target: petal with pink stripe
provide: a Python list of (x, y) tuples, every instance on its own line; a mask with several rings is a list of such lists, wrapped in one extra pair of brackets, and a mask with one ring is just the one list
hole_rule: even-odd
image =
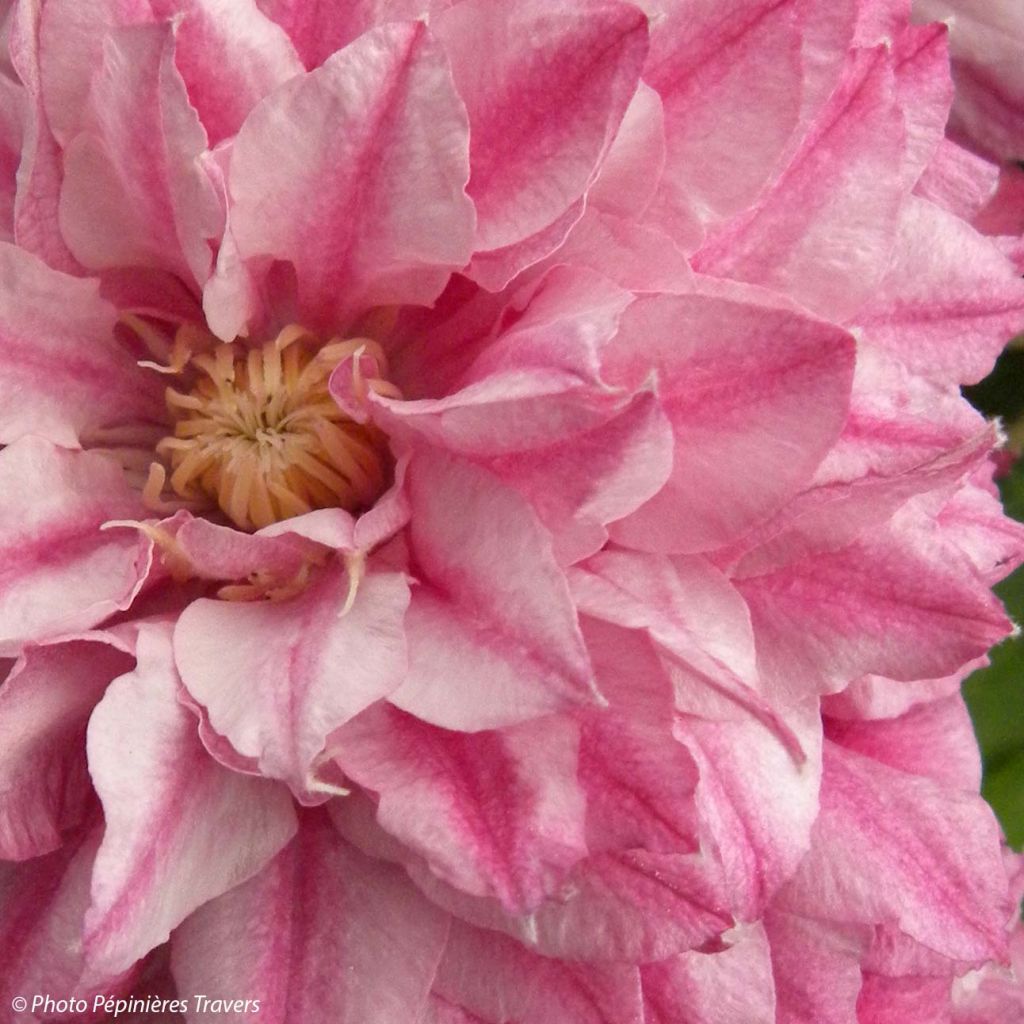
[(373, 702), (386, 696), (402, 683), (407, 663), (403, 621), (409, 601), (409, 587), (403, 574), (370, 572), (358, 585), (353, 605), (344, 610), (353, 582), (340, 561), (313, 571), (314, 577), (303, 593), (283, 601), (238, 602), (208, 599), (195, 600), (182, 614), (174, 631), (175, 661), (190, 696), (205, 709), (213, 729), (230, 742), (240, 756), (253, 759), (264, 776), (285, 781), (303, 802), (320, 803), (331, 790), (318, 778), (318, 769), (328, 756), (324, 749), (334, 731)]
[[(198, 910), (173, 936), (172, 967), (180, 992), (222, 994), (260, 1000), (259, 1019), (263, 1024), (407, 1024), (419, 1020), (445, 942), (447, 918), (417, 893), (400, 869), (367, 858), (348, 845), (319, 814), (305, 815), (297, 837), (255, 877)], [(187, 1017), (189, 1024), (213, 1024), (226, 1019), (223, 1014), (201, 1012), (194, 1004)]]
[(577, 781), (578, 732), (572, 722), (554, 717), (502, 730), (468, 734), (439, 729), (381, 703), (349, 723), (337, 736), (337, 761), (349, 778), (378, 794), (377, 819), (381, 826), (423, 857), (437, 876), (470, 894), (495, 897), (512, 913), (528, 911), (554, 890), (572, 864), (584, 856), (584, 794)]
[(100, 454), (61, 450), (38, 438), (25, 438), (0, 452), (0, 656), (15, 656), (23, 644), (91, 627), (132, 603), (149, 569), (152, 544), (134, 531), (101, 531), (102, 525), (109, 520), (143, 518), (145, 514), (137, 496), (128, 488), (119, 465)]
[(136, 669), (113, 682), (90, 720), (87, 741), (89, 770), (104, 809), (105, 831), (92, 874), (90, 906), (85, 918), (84, 943), (87, 961), (94, 971), (114, 974), (125, 970), (161, 943), (192, 911), (259, 872), (291, 838), (297, 825), (290, 799), (284, 787), (226, 770), (208, 755), (199, 738), (197, 718), (178, 701), (179, 681), (174, 667), (169, 626), (152, 624), (139, 631)]
[(131, 668), (132, 656), (111, 634), (93, 633), (27, 649), (0, 689), (0, 859), (20, 860), (40, 856), (59, 847), (64, 830), (79, 823), (88, 805), (91, 789), (85, 761), (85, 734), (89, 715), (111, 681)]

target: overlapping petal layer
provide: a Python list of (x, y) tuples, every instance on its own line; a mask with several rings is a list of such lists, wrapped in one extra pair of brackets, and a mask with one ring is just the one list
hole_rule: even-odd
[[(0, 577), (0, 1024), (14, 1023), (9, 1001), (21, 993), (183, 996), (185, 1024), (227, 1019), (194, 999), (199, 992), (253, 1001), (273, 1024), (976, 1024), (1006, 1024), (1021, 1003), (1020, 942), (1009, 930), (1019, 876), (978, 793), (978, 763), (958, 683), (1013, 626), (988, 588), (1024, 559), (1024, 532), (1002, 517), (991, 475), (998, 432), (960, 399), (1024, 322), (1017, 249), (971, 225), (1010, 223), (990, 201), (995, 172), (942, 133), (969, 48), (942, 26), (909, 23), (908, 3), (669, 0), (361, 0), (346, 4), (289, 0), (14, 0), (0, 81)], [(277, 503), (253, 530), (231, 513), (272, 494)]]

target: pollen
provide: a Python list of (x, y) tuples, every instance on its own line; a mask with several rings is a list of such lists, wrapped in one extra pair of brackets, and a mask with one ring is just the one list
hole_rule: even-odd
[[(144, 494), (156, 504), (166, 486), (187, 503), (202, 506), (215, 505), (237, 527), (249, 531), (317, 509), (339, 507), (355, 513), (371, 507), (387, 485), (390, 466), (386, 443), (373, 426), (352, 421), (336, 403), (327, 388), (331, 372), (343, 358), (371, 349), (377, 365), (386, 366), (380, 347), (368, 339), (335, 340), (320, 347), (315, 336), (293, 325), (259, 348), (237, 342), (219, 343), (197, 354), (175, 351), (168, 371), (181, 375), (192, 387), (167, 388), (166, 397), (174, 432), (159, 442), (156, 449), (162, 461), (152, 466)], [(377, 380), (375, 387), (396, 394), (392, 386)]]

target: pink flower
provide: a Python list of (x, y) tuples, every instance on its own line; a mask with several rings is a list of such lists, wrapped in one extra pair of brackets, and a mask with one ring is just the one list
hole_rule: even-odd
[(10, 64), (1, 80), (4, 187), (0, 286), (0, 692), (0, 1021), (52, 1019), (46, 1005), (8, 1016), (15, 996), (86, 1000), (70, 1019), (107, 1020), (124, 997), (142, 1018), (317, 1024), (616, 1024), (888, 1021), (967, 1007), (965, 990), (1017, 992), (1009, 957), (1012, 902), (996, 822), (978, 795), (978, 759), (957, 684), (1012, 627), (988, 588), (1024, 558), (1022, 530), (1002, 516), (988, 467), (997, 432), (959, 398), (1024, 322), (1024, 287), (1001, 250), (966, 222), (983, 186), (952, 173), (960, 153), (942, 138), (952, 94), (944, 26), (912, 26), (899, 3), (562, 0), (323, 0), (19, 0), (8, 12)]

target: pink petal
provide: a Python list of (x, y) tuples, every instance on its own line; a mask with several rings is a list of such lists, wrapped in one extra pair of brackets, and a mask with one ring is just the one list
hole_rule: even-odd
[(811, 916), (844, 922), (895, 923), (904, 933), (950, 959), (978, 963), (1003, 955), (1006, 945), (1005, 923), (1012, 911), (999, 854), (999, 829), (993, 815), (979, 796), (940, 787), (930, 780), (906, 774), (828, 742), (825, 747), (821, 814), (816, 825), (813, 847), (784, 894), (784, 907)]
[(655, 194), (665, 159), (665, 138), (662, 102), (657, 92), (641, 81), (626, 110), (614, 140), (602, 165), (598, 179), (588, 194), (588, 203), (611, 215), (627, 218), (642, 214)]
[(95, 76), (83, 122), (85, 127), (69, 142), (64, 159), (65, 176), (60, 205), (60, 228), (77, 259), (93, 270), (129, 265), (165, 269), (188, 281), (205, 282), (211, 271), (212, 255), (208, 240), (219, 236), (223, 228), (223, 209), (213, 183), (199, 159), (207, 144), (206, 135), (188, 99), (184, 83), (174, 63), (174, 36), (170, 25), (124, 28), (107, 34), (103, 42), (103, 63)]
[(759, 924), (736, 930), (730, 945), (716, 953), (686, 953), (659, 963), (645, 965), (641, 968), (646, 1024), (675, 1024), (682, 1020), (694, 1024), (776, 1024), (774, 989), (768, 943), (763, 929)]
[(942, 140), (953, 95), (953, 86), (949, 72), (946, 25), (923, 26), (906, 26), (895, 38), (894, 49), (897, 98), (906, 122), (907, 146), (903, 179), (913, 187), (931, 160)]
[[(665, 657), (688, 674), (687, 690), (704, 686), (727, 697), (749, 689), (748, 699), (756, 703), (757, 685), (753, 634), (747, 609), (734, 586), (716, 569), (700, 557), (670, 559), (631, 552), (605, 550), (570, 574), (573, 595), (580, 612), (623, 627), (646, 630)], [(710, 710), (694, 695), (676, 686), (676, 701), (682, 703), (682, 710), (699, 713)]]
[(927, 525), (904, 521), (839, 550), (827, 552), (799, 552), (789, 564), (734, 581), (751, 609), (762, 672), (772, 687), (793, 695), (836, 691), (867, 672), (907, 680), (934, 678), (954, 673), (964, 663), (983, 654), (1011, 628), (1000, 605), (964, 563), (964, 556), (931, 535)]
[(717, 868), (702, 854), (657, 854), (637, 849), (595, 855), (580, 863), (568, 876), (562, 888), (528, 915), (508, 915), (496, 902), (472, 897), (445, 885), (420, 864), (405, 864), (418, 886), (434, 901), (466, 922), (513, 937), (527, 949), (571, 963), (582, 960), (606, 965), (660, 960), (712, 942), (734, 923), (733, 912)]
[[(854, 313), (875, 291), (887, 264), (904, 189), (899, 180), (905, 157), (904, 123), (896, 101), (891, 58), (885, 50), (862, 52), (786, 172), (755, 208), (713, 239), (700, 253), (694, 265), (703, 272), (762, 284), (784, 293), (818, 314), (840, 321)], [(838, 164), (843, 168), (840, 177), (833, 170)]]
[[(854, 541), (883, 531), (898, 511), (914, 497), (942, 505), (950, 492), (961, 488), (966, 477), (986, 464), (996, 439), (992, 426), (958, 397), (918, 378), (904, 374), (906, 386), (879, 383), (880, 377), (868, 372), (858, 386), (844, 432), (818, 471), (816, 484), (793, 500), (772, 520), (737, 543), (732, 550), (719, 556), (736, 579), (765, 574), (820, 552), (834, 552)], [(963, 531), (964, 541), (983, 562), (994, 550), (1011, 557), (1014, 530), (996, 532), (985, 518)], [(872, 361), (866, 349), (860, 354), (858, 372)], [(944, 535), (951, 544), (959, 539), (955, 527)]]
[(264, 258), (290, 261), (297, 276), (301, 320), (313, 328), (335, 329), (369, 306), (430, 302), (441, 292), (451, 270), (467, 262), (473, 223), (472, 205), (462, 190), (468, 177), (467, 124), (444, 57), (421, 23), (406, 23), (373, 30), (328, 60), (322, 67), (281, 86), (251, 113), (233, 145), (229, 175), (231, 228), (241, 259)]
[(715, 569), (699, 558), (669, 560), (608, 550), (571, 574), (573, 593), (581, 612), (607, 622), (646, 632), (655, 645), (656, 673), (666, 672), (673, 685), (675, 711), (701, 719), (744, 723), (763, 728), (799, 764), (806, 756), (800, 739), (787, 722), (765, 701), (755, 667), (753, 636), (746, 606), (733, 586)]
[(924, 1024), (945, 1024), (949, 1020), (950, 992), (951, 985), (948, 978), (918, 977), (892, 978), (869, 974), (865, 978), (857, 1003), (857, 1019), (860, 1024), (900, 1024), (911, 1019)]
[(226, 770), (209, 757), (199, 739), (196, 718), (177, 701), (178, 680), (174, 667), (168, 626), (150, 626), (139, 632), (137, 669), (113, 682), (90, 720), (87, 744), (90, 774), (104, 807), (106, 828), (93, 873), (90, 908), (86, 916), (84, 941), (88, 961), (95, 970), (112, 973), (125, 970), (166, 938), (193, 910), (257, 873), (292, 838), (296, 819), (284, 788)]
[(915, 7), (915, 19), (951, 20), (950, 45), (957, 96), (950, 127), (957, 136), (969, 138), (972, 147), (1000, 161), (1012, 161), (1024, 157), (1024, 78), (1017, 59), (1024, 39), (1024, 26), (1018, 5), (1009, 0), (994, 0), (982, 3), (966, 0), (919, 0)]
[(356, 517), (342, 509), (319, 509), (263, 528), (258, 535), (262, 544), (265, 539), (279, 538), (293, 547), (309, 550), (310, 542), (345, 553), (366, 553), (385, 542), (407, 524), (409, 517), (408, 499), (405, 489), (405, 477), (408, 461), (408, 455), (399, 457), (396, 461), (392, 486), (379, 498), (371, 509)]
[(856, 680), (842, 692), (824, 697), (822, 701), (822, 712), (830, 717), (845, 720), (867, 719), (871, 720), (897, 718), (918, 707), (959, 693), (963, 682), (972, 672), (988, 663), (987, 656), (971, 662), (952, 675), (935, 679), (904, 681), (897, 681), (874, 675), (868, 675)]
[[(174, 935), (171, 961), (180, 992), (258, 999), (260, 1024), (408, 1024), (419, 1019), (444, 945), (447, 923), (443, 914), (418, 895), (400, 870), (366, 858), (340, 839), (319, 817), (305, 817), (298, 836), (256, 876), (195, 912)], [(197, 1012), (193, 999), (188, 1024), (225, 1020), (223, 1014)]]
[(21, 162), (16, 187), (14, 217), (14, 235), (19, 245), (43, 259), (52, 267), (71, 273), (81, 271), (81, 266), (70, 252), (58, 226), (59, 196), (63, 178), (62, 153), (51, 131), (43, 105), (40, 31), (41, 5), (22, 3), (16, 6), (11, 20), (10, 51), (11, 61), (18, 77), (26, 85), (26, 120)]
[(102, 455), (61, 450), (40, 439), (26, 438), (0, 451), (0, 629), (0, 655), (15, 656), (24, 643), (89, 628), (132, 603), (149, 568), (151, 544), (133, 531), (101, 532), (101, 525), (110, 520), (143, 517), (137, 496), (126, 486), (120, 466)]
[(972, 153), (948, 139), (943, 139), (915, 187), (915, 194), (967, 221), (972, 221), (992, 197), (999, 179), (999, 170), (997, 166)]
[(5, 78), (0, 86), (0, 183), (0, 238), (6, 241), (13, 241), (17, 184), (16, 177), (22, 154), (28, 99), (26, 91), (21, 85)]
[(157, 16), (181, 18), (177, 25), (175, 62), (187, 87), (190, 101), (197, 110), (212, 146), (235, 134), (252, 108), (275, 87), (305, 70), (293, 45), (283, 30), (259, 10), (256, 0), (151, 0)]
[(950, 789), (977, 793), (981, 785), (981, 763), (973, 728), (963, 699), (958, 695), (924, 703), (895, 718), (875, 721), (826, 719), (827, 735), (833, 742), (905, 773), (929, 778)]
[(483, 288), (493, 292), (503, 291), (520, 275), (528, 269), (533, 270), (546, 259), (556, 257), (559, 250), (584, 215), (586, 207), (586, 198), (580, 198), (567, 207), (551, 224), (523, 240), (501, 247), (476, 253), (471, 263), (464, 273)]
[(691, 717), (680, 720), (675, 733), (695, 758), (701, 777), (697, 789), (697, 807), (710, 839), (706, 842), (718, 858), (738, 918), (748, 921), (762, 914), (766, 903), (789, 878), (810, 847), (811, 831), (817, 814), (820, 777), (820, 725), (816, 711), (805, 708), (788, 712), (785, 723), (795, 732), (806, 758), (798, 761), (781, 739), (757, 720), (712, 722)]
[(323, 799), (317, 773), (329, 737), (338, 727), (401, 684), (406, 666), (403, 620), (409, 600), (409, 588), (402, 574), (372, 572), (359, 583), (354, 605), (343, 613), (350, 586), (349, 574), (338, 563), (315, 570), (311, 584), (298, 596), (282, 601), (237, 602), (205, 599), (194, 602), (183, 613), (174, 632), (175, 660), (189, 694), (205, 708), (214, 731), (227, 738), (240, 756), (255, 759), (262, 775), (286, 781), (301, 800), (317, 803)]
[(116, 311), (100, 297), (98, 282), (68, 276), (52, 269), (21, 249), (0, 243), (0, 442), (8, 444), (27, 434), (34, 434), (66, 447), (76, 447), (81, 436), (99, 428), (146, 421), (158, 423), (164, 418), (163, 388), (152, 376), (139, 369), (129, 354), (114, 339)]
[(660, 94), (664, 107), (667, 159), (656, 209), (671, 222), (685, 213), (701, 221), (718, 221), (747, 207), (769, 181), (774, 168), (785, 151), (800, 111), (802, 76), (800, 42), (795, 3), (772, 0), (702, 0), (684, 5), (660, 2), (655, 4), (659, 17), (652, 35), (652, 54), (644, 77)]
[(98, 992), (121, 994), (128, 979), (120, 972), (101, 974), (85, 971), (81, 940), (82, 922), (89, 903), (89, 877), (102, 830), (83, 831), (56, 852), (19, 864), (0, 864), (0, 903), (5, 908), (0, 933), (0, 954), (5, 968), (0, 975), (0, 1019), (6, 1024), (55, 1019), (39, 1010), (31, 1016), (8, 1011), (13, 998), (20, 995), (31, 1002), (32, 996), (51, 994), (54, 999), (74, 997), (90, 999)]
[(941, 382), (976, 383), (989, 372), (996, 356), (1024, 322), (1024, 286), (1013, 267), (993, 243), (950, 214), (924, 200), (912, 197), (903, 206), (892, 267), (869, 305), (858, 314), (857, 321), (869, 341), (886, 349), (914, 372)]
[[(506, 3), (495, 0), (466, 0), (431, 20), (432, 28), (447, 49), (455, 82), (469, 114), (472, 176), (468, 188), (478, 213), (476, 249), (493, 250), (525, 239), (554, 223), (589, 187), (635, 90), (646, 51), (646, 19), (635, 8), (610, 0), (601, 0), (581, 10), (528, 0)], [(486, 59), (482, 57), (481, 40), (486, 40)]]
[(860, 1024), (855, 1013), (861, 982), (860, 958), (867, 941), (862, 929), (835, 927), (813, 919), (773, 910), (765, 919), (765, 928), (770, 943), (772, 967), (777, 1000), (776, 1019), (779, 1024)]
[(432, 727), (385, 705), (378, 705), (349, 723), (337, 736), (337, 761), (349, 778), (379, 794), (377, 814), (379, 824), (425, 858), (432, 871), (450, 884), (477, 896), (494, 896), (513, 913), (531, 909), (560, 882), (568, 867), (584, 855), (584, 795), (576, 780), (578, 734), (572, 723), (553, 718), (496, 732), (456, 733)]
[(489, 1024), (505, 1024), (512, 1021), (528, 1021), (533, 1024), (641, 1024), (644, 1020), (637, 968), (623, 964), (593, 966), (539, 957), (505, 937), (454, 922), (433, 992), (444, 1000), (464, 1009), (473, 1021), (478, 1019)]
[(527, 497), (542, 522), (554, 535), (555, 553), (561, 564), (571, 564), (599, 551), (609, 537), (605, 526), (626, 516), (656, 494), (664, 484), (671, 469), (673, 443), (671, 426), (653, 395), (640, 395), (626, 410), (608, 422), (585, 433), (530, 453), (528, 460), (514, 454), (495, 461), (490, 466), (506, 481)]
[(108, 634), (96, 633), (27, 649), (0, 690), (0, 858), (22, 860), (48, 853), (61, 845), (63, 831), (80, 822), (91, 791), (85, 763), (85, 732), (88, 718), (110, 681), (132, 667), (132, 656)]
[(998, 492), (991, 479), (991, 462), (956, 492), (939, 513), (938, 521), (986, 581), (993, 584), (1007, 576), (1019, 566), (1024, 558), (1024, 526), (1006, 516)]
[(805, 486), (838, 434), (845, 418), (853, 365), (853, 341), (842, 331), (783, 308), (764, 294), (705, 282), (695, 295), (639, 299), (626, 313), (614, 345), (605, 358), (610, 379), (638, 388), (653, 370), (657, 375), (656, 391), (674, 430), (675, 452), (672, 475), (664, 488), (642, 508), (613, 527), (611, 536), (629, 546), (652, 551), (697, 552), (723, 545), (768, 516)]
[[(473, 896), (442, 881), (419, 857), (397, 842), (374, 821), (374, 808), (368, 799), (354, 796), (330, 804), (333, 820), (344, 836), (369, 853), (404, 865), (420, 889), (437, 904), (468, 923), (511, 936), (542, 955), (574, 961), (636, 962), (660, 959), (700, 946), (729, 928), (733, 920), (716, 866), (702, 853), (651, 853), (641, 849), (623, 849), (588, 857), (574, 867), (558, 890), (528, 914), (508, 912), (496, 899)], [(646, 821), (631, 831), (656, 835), (650, 824), (657, 812), (645, 811)], [(604, 813), (605, 843), (613, 837), (606, 827), (611, 815)], [(628, 800), (622, 802), (621, 826), (630, 807)], [(642, 799), (642, 785), (636, 786), (636, 807)], [(662, 826), (659, 835), (663, 844), (667, 832)]]
[(103, 63), (105, 38), (119, 29), (134, 25), (150, 25), (154, 19), (150, 0), (93, 0), (87, 7), (72, 0), (48, 0), (40, 6), (39, 38), (42, 94), (47, 120), (62, 148), (66, 147), (83, 127), (90, 103), (90, 92), (93, 75)]
[[(994, 194), (987, 195), (985, 200), (991, 200), (980, 210), (973, 210), (968, 216), (977, 229), (987, 235), (1011, 235), (1018, 236), (1024, 233), (1024, 170), (1016, 165), (1007, 165), (999, 170), (998, 187)], [(993, 165), (985, 164), (992, 170)]]
[[(173, 535), (177, 548), (190, 564), (192, 573), (201, 578), (219, 581), (244, 580), (257, 573), (267, 573), (283, 586), (293, 581), (307, 563), (323, 558), (323, 549), (291, 534), (276, 536), (243, 533), (229, 526), (223, 526), (205, 519), (188, 517), (180, 525), (170, 526), (175, 520), (165, 520), (160, 527)], [(184, 517), (188, 513), (178, 513), (175, 518)]]
[(259, 7), (267, 16), (283, 27), (298, 50), (307, 68), (312, 69), (320, 65), (335, 52), (350, 43), (368, 30), (388, 22), (414, 20), (430, 12), (442, 10), (449, 6), (450, 0), (349, 0), (341, 5), (334, 0), (256, 0)]
[(406, 623), (409, 646), (409, 674), (406, 681), (389, 699), (398, 706), (433, 724), (452, 729), (473, 730), (495, 728), (596, 699), (592, 674), (567, 584), (553, 556), (550, 539), (524, 500), (483, 470), (428, 450), (416, 451), (409, 473), (411, 507), (410, 548), (419, 585), (415, 587)]
[[(621, 317), (633, 296), (597, 273), (579, 268), (556, 267), (506, 301), (496, 324), (485, 321), (452, 357), (460, 369), (444, 397), (401, 400), (373, 395), (368, 414), (393, 437), (415, 434), (453, 452), (478, 457), (493, 457), (558, 443), (603, 423), (624, 407), (629, 398), (608, 388), (601, 378), (601, 349), (615, 334)], [(422, 350), (407, 353), (399, 385), (417, 371), (429, 373), (432, 335), (411, 343)], [(332, 394), (345, 408), (353, 370), (343, 363), (331, 377)]]

